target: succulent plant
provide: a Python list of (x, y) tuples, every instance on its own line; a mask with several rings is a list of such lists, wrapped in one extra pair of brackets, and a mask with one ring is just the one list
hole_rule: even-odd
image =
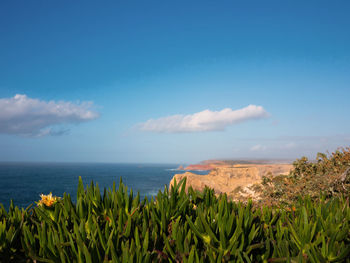
[(7, 212), (1, 204), (0, 213), (0, 262), (17, 262), (29, 260), (40, 262), (349, 262), (350, 254), (350, 214), (349, 197), (341, 196), (327, 199), (322, 195), (316, 202), (309, 197), (302, 197), (290, 207), (257, 207), (250, 201), (244, 204), (230, 201), (224, 194), (217, 197), (212, 189), (205, 188), (203, 192), (194, 191), (191, 187), (185, 192), (186, 181), (175, 182), (171, 189), (166, 188), (154, 197), (141, 200), (139, 194), (135, 194), (120, 181), (118, 189), (114, 183), (112, 189), (104, 189), (102, 195), (97, 184), (92, 183), (85, 187), (80, 177), (79, 179), (76, 204), (72, 202), (69, 194), (65, 194), (52, 205), (35, 206), (20, 210), (12, 204)]

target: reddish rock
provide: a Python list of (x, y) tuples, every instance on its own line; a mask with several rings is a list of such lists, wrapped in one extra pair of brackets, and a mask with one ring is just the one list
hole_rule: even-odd
[(207, 161), (203, 161), (199, 164), (192, 164), (186, 167), (185, 170), (194, 170), (192, 171), (201, 170), (212, 170), (219, 167), (224, 167), (231, 166), (224, 161), (216, 160), (205, 160)]
[(178, 168), (175, 169), (177, 170), (184, 170), (184, 168), (181, 164)]
[(185, 170), (211, 170), (215, 168), (210, 165), (204, 164), (193, 164), (195, 165), (190, 165), (185, 168)]

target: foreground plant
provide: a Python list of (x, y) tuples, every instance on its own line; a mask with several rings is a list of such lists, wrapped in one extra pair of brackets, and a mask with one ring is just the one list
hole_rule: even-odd
[(112, 189), (104, 189), (102, 196), (98, 185), (92, 184), (84, 188), (82, 180), (79, 179), (76, 204), (71, 201), (70, 195), (64, 194), (62, 199), (55, 198), (51, 195), (43, 196), (41, 204), (28, 210), (20, 210), (11, 204), (9, 212), (2, 208), (0, 212), (0, 262), (17, 262), (28, 260), (39, 262), (349, 262), (350, 254), (350, 210), (348, 197), (338, 197), (330, 199), (320, 198), (315, 202), (309, 197), (300, 199), (290, 210), (279, 208), (265, 207), (255, 208), (250, 201), (246, 204), (231, 202), (225, 194), (216, 197), (213, 190), (207, 188), (202, 192), (196, 192), (191, 188), (185, 193), (185, 181), (175, 183), (173, 188), (158, 192), (155, 198), (140, 200), (139, 194), (135, 194), (120, 182), (118, 189), (114, 183)]

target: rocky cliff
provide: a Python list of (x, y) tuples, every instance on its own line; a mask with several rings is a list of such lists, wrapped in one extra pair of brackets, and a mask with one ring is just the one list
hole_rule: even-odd
[(222, 193), (226, 193), (234, 199), (241, 199), (237, 197), (250, 197), (255, 199), (259, 199), (258, 193), (254, 190), (256, 186), (260, 184), (262, 176), (269, 174), (275, 175), (286, 174), (292, 169), (292, 165), (288, 164), (238, 164), (228, 167), (217, 167), (211, 170), (209, 174), (205, 175), (200, 175), (190, 172), (186, 172), (182, 174), (176, 174), (172, 179), (170, 183), (170, 187), (173, 183), (175, 178), (177, 182), (187, 176), (187, 182), (186, 189), (191, 185), (193, 189), (201, 191), (207, 186), (214, 189), (215, 193), (219, 194)]
[(223, 167), (227, 166), (227, 162), (226, 164), (225, 161), (215, 160), (207, 160), (202, 162), (198, 164), (191, 164), (186, 167), (185, 166), (185, 170), (193, 170), (191, 171), (198, 170), (211, 170), (218, 167)]

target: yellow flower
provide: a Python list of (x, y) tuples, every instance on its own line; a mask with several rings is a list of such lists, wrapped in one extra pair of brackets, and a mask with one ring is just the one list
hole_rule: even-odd
[(42, 194), (40, 195), (41, 199), (40, 201), (39, 199), (38, 206), (46, 205), (44, 206), (50, 207), (56, 203), (60, 198), (55, 196), (52, 196), (52, 195), (51, 191), (49, 195), (44, 195)]

